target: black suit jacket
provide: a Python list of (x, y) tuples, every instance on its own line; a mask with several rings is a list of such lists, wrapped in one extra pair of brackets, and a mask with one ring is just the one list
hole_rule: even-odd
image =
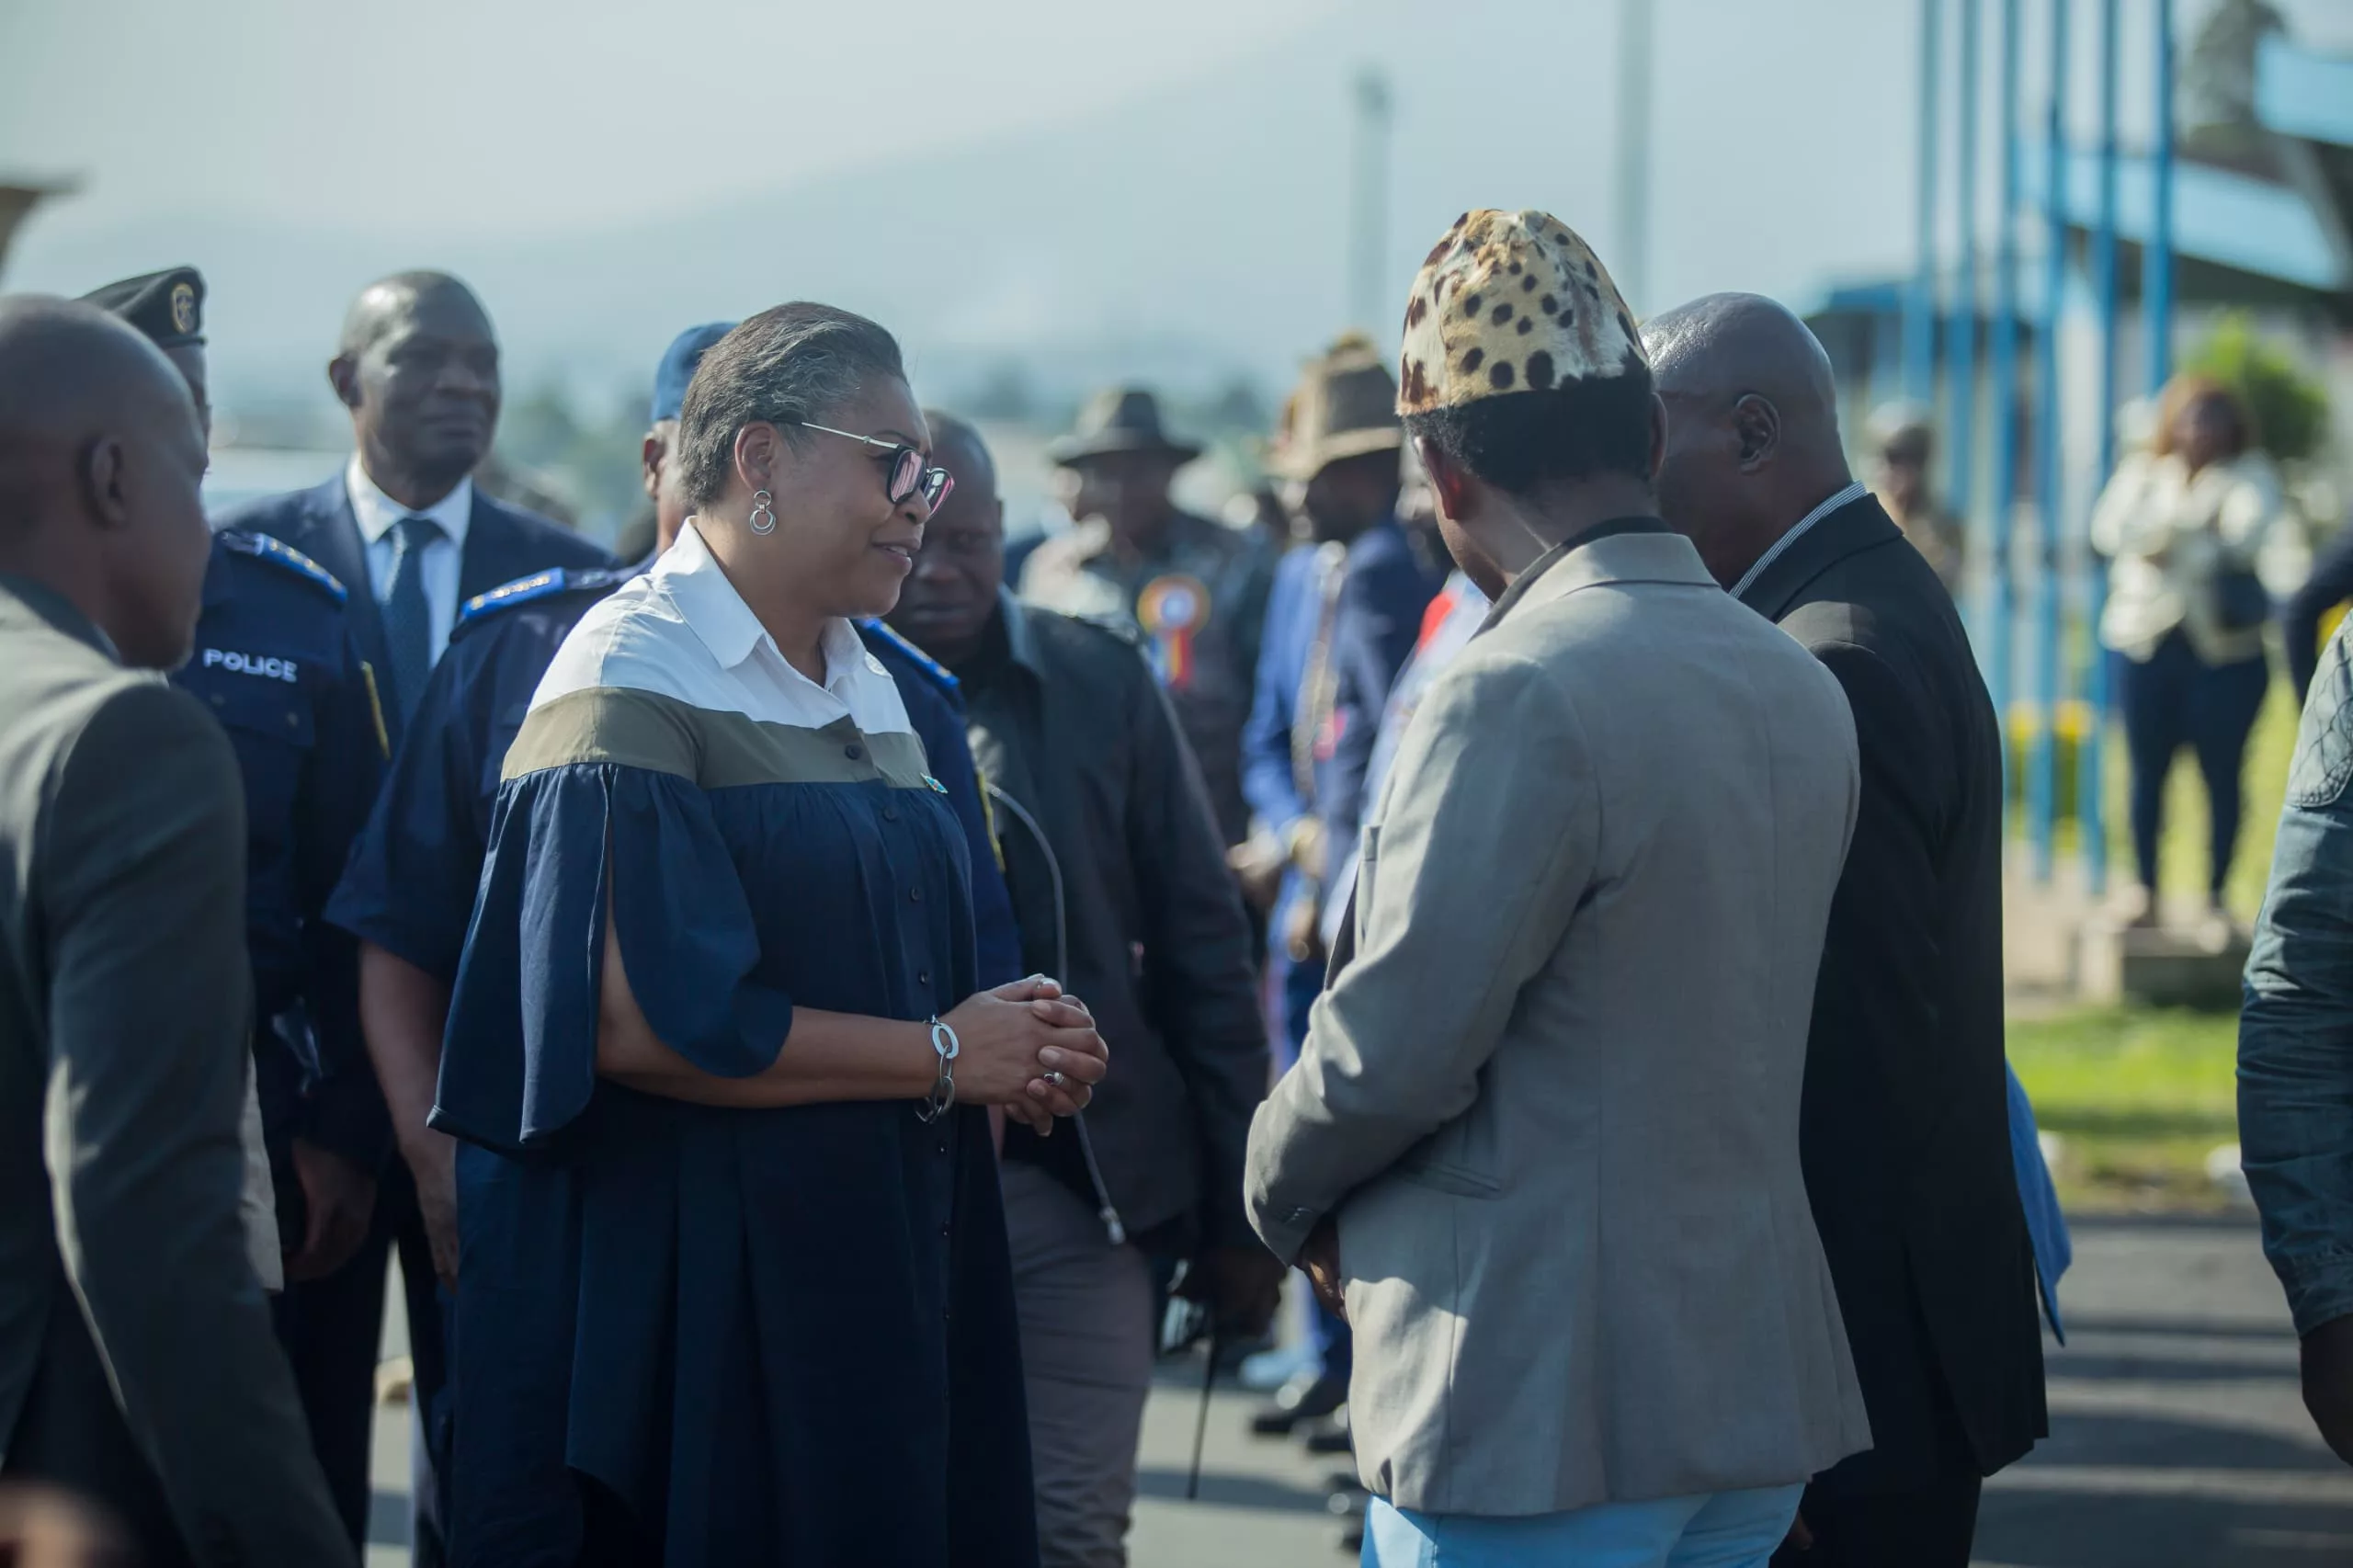
[(1742, 597), (1813, 652), (1842, 684), (1855, 718), (1863, 775), (1859, 820), (1832, 912), (1814, 1006), (1802, 1107), (1802, 1151), (1808, 1187), (1866, 1400), (1875, 1449), (1836, 1468), (1821, 1484), (1874, 1492), (1915, 1485), (1966, 1464), (1987, 1475), (2024, 1454), (2047, 1427), (2032, 1255), (2012, 1166), (2006, 1106), (2002, 954), (2002, 764), (1996, 716), (1949, 592), (1872, 497), (1835, 511), (1795, 541)]
[[(349, 624), (362, 655), (383, 680), (391, 667), (380, 608), (371, 592), (363, 540), (350, 502), (344, 474), (340, 472), (318, 486), (248, 504), (218, 519), (219, 526), (239, 526), (273, 536), (314, 559), (347, 585)], [(474, 486), (467, 534), (460, 559), (459, 603), (528, 574), (555, 567), (600, 568), (615, 564), (608, 552), (562, 525), (493, 499)], [(400, 738), (401, 704), (388, 699), (382, 709), (395, 745)]]
[[(1001, 799), (995, 819), (1026, 967), (1059, 976), (1093, 1008), (1100, 1033), (1120, 1055), (1120, 1086), (1103, 1085), (1086, 1114), (1099, 1180), (1130, 1233), (1162, 1246), (1257, 1244), (1242, 1206), (1244, 1157), (1252, 1114), (1267, 1091), (1269, 1056), (1254, 982), (1250, 933), (1206, 788), (1169, 700), (1124, 632), (1025, 605), (1001, 594), (1004, 657), (961, 669), (974, 756)], [(1007, 1157), (1032, 1158), (1083, 1188), (1090, 1180), (1073, 1137), (1041, 1144), (1017, 1126), (1006, 1131)]]

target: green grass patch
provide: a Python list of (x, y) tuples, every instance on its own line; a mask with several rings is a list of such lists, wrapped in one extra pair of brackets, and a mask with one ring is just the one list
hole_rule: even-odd
[(2206, 1176), (2205, 1162), (2216, 1145), (2235, 1142), (2235, 1017), (2226, 1014), (2100, 1008), (2009, 1024), (2008, 1058), (2032, 1099), (2041, 1130), (2059, 1135), (2064, 1147), (2053, 1173), (2064, 1204), (2075, 1210), (2214, 1210), (2224, 1200)]

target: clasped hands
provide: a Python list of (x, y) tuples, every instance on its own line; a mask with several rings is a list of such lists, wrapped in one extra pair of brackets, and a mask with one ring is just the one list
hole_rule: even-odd
[(960, 1053), (953, 1067), (959, 1102), (999, 1108), (1010, 1118), (1048, 1137), (1057, 1118), (1075, 1115), (1091, 1101), (1093, 1088), (1108, 1073), (1108, 1051), (1086, 1004), (1046, 976), (1035, 975), (972, 995), (942, 1017), (958, 1038)]

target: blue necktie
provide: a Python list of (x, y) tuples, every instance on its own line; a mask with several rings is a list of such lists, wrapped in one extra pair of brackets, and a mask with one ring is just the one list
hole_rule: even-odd
[(444, 536), (440, 525), (427, 517), (413, 516), (398, 520), (392, 530), (396, 548), (391, 586), (383, 604), (383, 617), (394, 696), (404, 722), (414, 713), (432, 667), (431, 609), (424, 581), (424, 560), (428, 546)]

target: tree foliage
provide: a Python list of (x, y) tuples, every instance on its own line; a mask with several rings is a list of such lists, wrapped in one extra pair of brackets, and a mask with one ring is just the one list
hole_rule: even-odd
[(2235, 392), (2252, 416), (2256, 442), (2278, 461), (2296, 461), (2314, 455), (2328, 426), (2329, 408), (2325, 386), (2307, 372), (2280, 347), (2260, 335), (2245, 312), (2231, 312), (2184, 360), (2181, 369), (2211, 377)]

